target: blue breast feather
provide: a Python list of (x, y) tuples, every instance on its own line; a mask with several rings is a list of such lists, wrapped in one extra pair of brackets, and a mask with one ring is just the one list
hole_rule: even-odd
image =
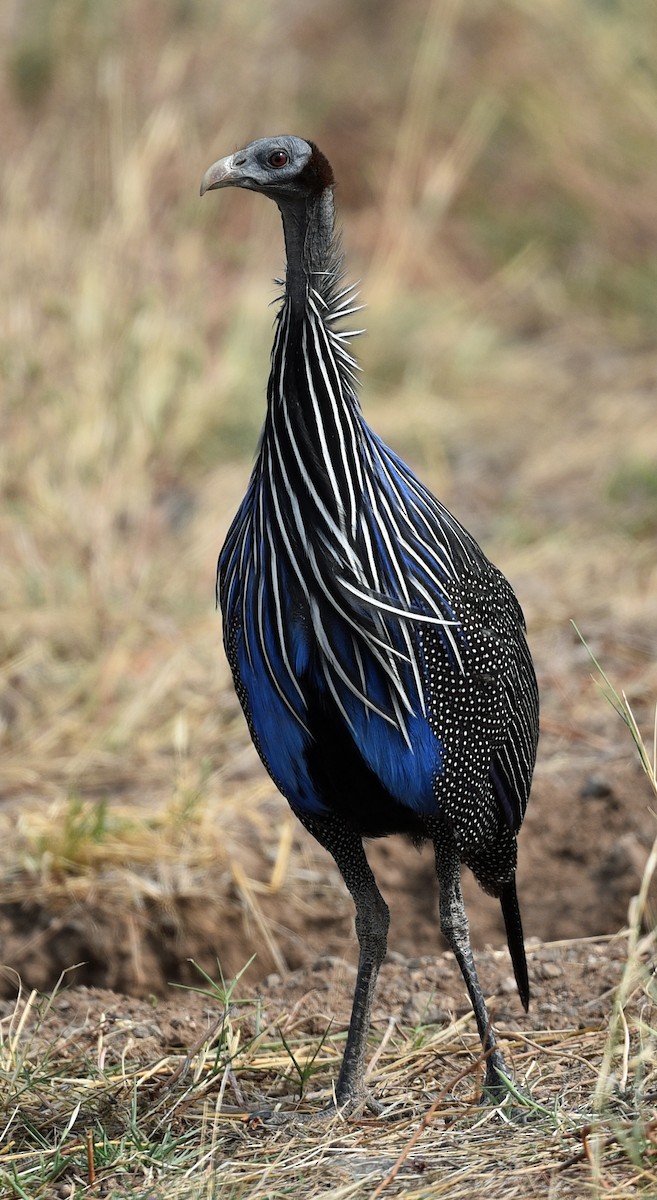
[[(321, 730), (306, 729), (289, 709), (296, 706), (303, 720), (301, 703), (295, 704), (292, 695), (281, 697), (255, 645), (249, 658), (243, 636), (238, 635), (236, 658), (239, 676), (247, 697), (251, 727), (275, 782), (294, 808), (309, 814), (327, 813), (328, 809), (308, 769), (306, 753), (313, 735), (321, 738)], [(432, 783), (442, 770), (442, 748), (424, 716), (409, 715), (407, 719), (408, 742), (397, 728), (358, 701), (347, 688), (338, 689), (339, 699), (349, 718), (349, 732), (361, 756), (391, 796), (420, 815), (429, 815), (436, 810)], [(303, 625), (292, 626), (296, 665), (303, 692), (316, 697), (320, 695), (329, 707), (338, 703), (331, 694)], [(371, 663), (366, 671), (366, 693), (373, 702), (383, 702), (385, 686)]]

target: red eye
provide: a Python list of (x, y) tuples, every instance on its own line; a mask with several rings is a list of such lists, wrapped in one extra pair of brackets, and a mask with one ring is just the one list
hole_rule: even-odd
[(280, 168), (286, 165), (289, 160), (288, 155), (282, 150), (276, 150), (269, 156), (268, 161), (269, 165), (276, 168)]

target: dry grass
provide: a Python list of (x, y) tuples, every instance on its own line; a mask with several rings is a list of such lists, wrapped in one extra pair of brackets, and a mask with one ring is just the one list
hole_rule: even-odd
[[(655, 948), (653, 937), (629, 942), (627, 963), (604, 1053), (599, 1026), (507, 1033), (505, 1043), (524, 1091), (499, 1112), (477, 1106), (483, 1068), (464, 1033), (472, 1024), (470, 1016), (439, 1026), (405, 1028), (391, 1020), (372, 1059), (368, 1084), (388, 1102), (385, 1119), (302, 1119), (327, 1101), (326, 1072), (334, 1075), (345, 1035), (330, 1030), (320, 1039), (301, 1033), (296, 1012), (280, 1013), (275, 1026), (264, 1024), (252, 1007), (236, 1006), (240, 983), (205, 988), (210, 1025), (185, 1056), (169, 1052), (147, 1062), (139, 1051), (144, 1022), (98, 1023), (97, 1016), (49, 1031), (49, 1018), (59, 999), (21, 998), (1, 1025), (0, 1070), (4, 1095), (0, 1176), (7, 1195), (43, 1200), (61, 1196), (251, 1197), (255, 1200), (277, 1200), (280, 1196), (377, 1198), (402, 1194), (410, 1200), (437, 1194), (471, 1200), (483, 1194), (523, 1198), (588, 1196), (614, 1200), (654, 1195), (657, 1184), (657, 1120), (654, 1103), (657, 1086), (657, 996), (647, 963)], [(297, 1116), (245, 1117), (245, 1109), (270, 1108), (277, 1093), (288, 1095), (295, 1079), (305, 1090)]]
[[(289, 951), (260, 908), (264, 893), (300, 907), (298, 880), (323, 883), (311, 851), (296, 844), (286, 815), (256, 765), (223, 664), (212, 597), (215, 555), (243, 488), (261, 417), (271, 326), (269, 279), (279, 270), (282, 250), (275, 211), (239, 196), (197, 202), (197, 181), (213, 157), (271, 128), (314, 135), (335, 163), (351, 273), (365, 276), (371, 335), (361, 343), (367, 415), (477, 531), (521, 591), (545, 683), (547, 723), (562, 727), (559, 672), (574, 654), (565, 622), (574, 615), (601, 660), (629, 687), (641, 723), (657, 690), (654, 649), (657, 444), (653, 331), (657, 266), (652, 165), (657, 118), (653, 62), (654, 4), (561, 0), (535, 5), (520, 0), (328, 6), (178, 3), (33, 3), (2, 15), (5, 54), (0, 93), (3, 133), (0, 493), (0, 632), (1, 871), (5, 906), (50, 909), (62, 923), (90, 903), (150, 924), (214, 889), (231, 920), (244, 913), (248, 945), (257, 934), (269, 965), (282, 964)], [(213, 1196), (213, 1178), (197, 1174), (222, 1160), (221, 1196), (314, 1195), (372, 1195), (427, 1107), (418, 1088), (399, 1122), (259, 1142), (215, 1114), (213, 1088), (231, 1061), (246, 1090), (280, 1071), (280, 1049), (253, 1044), (235, 1058), (226, 1031), (194, 1058), (194, 1083), (179, 1083), (148, 1112), (146, 1144), (167, 1130), (163, 1153), (179, 1181), (166, 1195)], [(384, 1194), (427, 1195), (422, 1173), (440, 1161), (431, 1195), (480, 1196), (502, 1154), (518, 1166), (505, 1174), (505, 1195), (576, 1195), (570, 1174), (551, 1174), (597, 1094), (588, 1067), (584, 1075), (541, 1077), (540, 1095), (557, 1097), (527, 1130), (462, 1111), (448, 1131), (434, 1121)], [(76, 1060), (43, 1074), (23, 1036), (21, 1000), (2, 1048), (12, 1102), (0, 1164), (16, 1195), (31, 1195), (34, 1154), (11, 1134), (36, 1104), (50, 1113), (52, 1135), (37, 1170), (72, 1152), (68, 1123), (75, 1104), (118, 1099), (124, 1115), (150, 1108), (154, 1083), (172, 1078), (176, 1061), (104, 1073)], [(583, 1148), (582, 1192), (614, 1197), (656, 1193), (652, 1125), (605, 1110)], [(535, 1030), (557, 1063), (603, 1063), (598, 1100), (617, 1044), (646, 1047), (641, 1070), (654, 1071), (654, 1033), (636, 1012), (623, 1019), (634, 985), (622, 994), (606, 1051), (596, 1031), (574, 1031), (566, 1046)], [(95, 1152), (147, 1172), (138, 1119)], [(377, 1070), (395, 1087), (416, 1052), (403, 1032), (383, 1049)], [(321, 1061), (338, 1055), (330, 1037)], [(453, 1076), (464, 1061), (454, 1048)]]

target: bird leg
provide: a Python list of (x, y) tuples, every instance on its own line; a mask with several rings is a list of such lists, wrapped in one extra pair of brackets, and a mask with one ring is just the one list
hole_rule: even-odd
[(483, 1049), (487, 1055), (484, 1088), (484, 1096), (499, 1103), (508, 1092), (503, 1083), (509, 1073), (496, 1040), (477, 973), (470, 943), (468, 922), (462, 894), (460, 861), (452, 833), (445, 828), (442, 835), (434, 841), (436, 867), (440, 888), (439, 906), (441, 930), (452, 950), (462, 973), (471, 1001)]
[(389, 910), (380, 893), (364, 852), (362, 839), (337, 818), (323, 823), (301, 818), (304, 825), (331, 854), (353, 899), (356, 909), (355, 925), (360, 948), (358, 968), (346, 1045), (335, 1091), (336, 1108), (352, 1110), (363, 1100), (372, 1112), (380, 1112), (380, 1106), (366, 1094), (364, 1086), (364, 1070), (367, 1036), (369, 1030), (373, 997), (380, 966), (386, 954), (389, 923)]

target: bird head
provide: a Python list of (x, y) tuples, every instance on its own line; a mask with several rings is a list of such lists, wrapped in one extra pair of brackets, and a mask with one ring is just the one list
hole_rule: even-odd
[(273, 199), (280, 205), (299, 203), (318, 196), (334, 183), (333, 171), (328, 161), (314, 143), (295, 136), (285, 135), (259, 139), (230, 155), (215, 162), (206, 172), (201, 183), (200, 193), (224, 187), (239, 187), (262, 193)]

